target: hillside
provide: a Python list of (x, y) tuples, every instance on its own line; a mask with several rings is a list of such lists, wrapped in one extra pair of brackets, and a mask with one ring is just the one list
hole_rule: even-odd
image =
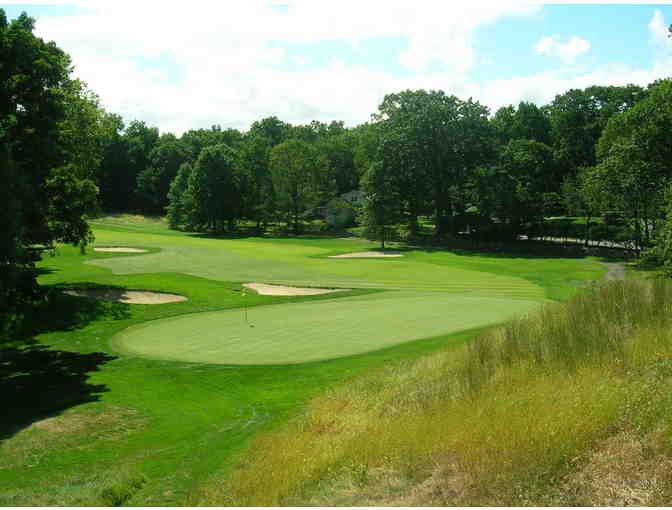
[(232, 476), (214, 479), (192, 504), (363, 506), (524, 506), (668, 506), (672, 495), (672, 427), (672, 348), (670, 341), (672, 286), (666, 281), (611, 282), (564, 304), (549, 305), (537, 314), (510, 323), (463, 346), (382, 369), (354, 380), (315, 399), (301, 416), (283, 429), (257, 438), (251, 449), (252, 453)]

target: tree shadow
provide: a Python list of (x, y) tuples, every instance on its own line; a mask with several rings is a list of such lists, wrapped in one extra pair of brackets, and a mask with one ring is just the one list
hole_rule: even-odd
[(98, 400), (100, 394), (109, 391), (105, 384), (92, 384), (88, 381), (91, 372), (98, 371), (102, 365), (117, 358), (102, 352), (80, 353), (48, 348), (39, 342), (37, 335), (45, 333), (80, 329), (95, 320), (120, 320), (130, 317), (130, 305), (123, 303), (110, 302), (67, 295), (57, 286), (46, 287), (46, 298), (31, 311), (22, 330), (12, 338), (11, 344), (0, 345), (0, 394), (2, 398), (2, 408), (0, 412), (0, 440), (8, 438), (35, 421), (58, 414), (68, 408), (80, 404)]
[(208, 239), (218, 239), (222, 240), (229, 239), (244, 239), (253, 238), (276, 239), (318, 240), (331, 239), (336, 238), (355, 237), (354, 235), (344, 231), (326, 231), (323, 233), (315, 233), (317, 232), (299, 234), (276, 232), (266, 232), (262, 233), (256, 232), (241, 232), (219, 233), (192, 233), (186, 234), (190, 237)]
[(461, 256), (500, 258), (549, 259), (559, 258), (580, 259), (590, 256), (600, 257), (607, 261), (619, 262), (632, 260), (633, 254), (629, 251), (621, 248), (601, 247), (587, 247), (577, 244), (564, 245), (559, 243), (536, 240), (517, 240), (505, 242), (475, 243), (460, 242), (443, 245), (414, 245), (414, 249), (430, 252), (448, 251)]
[(99, 370), (100, 366), (116, 358), (99, 352), (84, 354), (55, 350), (50, 350), (38, 345), (28, 345), (21, 348), (10, 348), (0, 351), (0, 394), (3, 398), (2, 418), (0, 422), (0, 440), (9, 438), (23, 428), (40, 419), (57, 414), (72, 406), (98, 400), (101, 393), (109, 391), (106, 385), (87, 383), (90, 372)]
[[(44, 287), (46, 291), (46, 299), (33, 310), (25, 328), (22, 332), (23, 340), (45, 332), (56, 331), (67, 331), (81, 328), (95, 320), (123, 320), (131, 317), (129, 304), (113, 300), (121, 296), (126, 288), (112, 285), (102, 285), (91, 282), (76, 282), (78, 283), (57, 284)], [(99, 291), (101, 295), (110, 296), (112, 300), (95, 299), (88, 297), (73, 295), (66, 293), (77, 289), (85, 289)]]

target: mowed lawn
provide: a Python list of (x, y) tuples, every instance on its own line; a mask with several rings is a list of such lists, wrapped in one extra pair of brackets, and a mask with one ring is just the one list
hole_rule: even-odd
[[(486, 272), (470, 269), (468, 260), (455, 264), (445, 263), (452, 255), (444, 252), (439, 263), (423, 252), (405, 252), (404, 257), (385, 259), (330, 259), (329, 255), (369, 250), (377, 245), (365, 241), (341, 239), (212, 239), (184, 236), (169, 236), (98, 229), (96, 235), (96, 246), (138, 246), (160, 248), (160, 252), (137, 257), (118, 257), (92, 262), (119, 274), (128, 274), (154, 272), (179, 272), (214, 280), (227, 281), (272, 283), (301, 286), (318, 286), (350, 288), (406, 289), (536, 299), (545, 297), (544, 288), (514, 274), (498, 274), (497, 269), (504, 270), (512, 261), (501, 261)], [(585, 267), (591, 267), (590, 263), (582, 262)]]
[(113, 346), (125, 353), (153, 358), (206, 363), (237, 364), (275, 364), (298, 363), (336, 358), (367, 352), (410, 341), (473, 328), (502, 321), (517, 313), (533, 309), (538, 303), (531, 301), (440, 294), (396, 293), (391, 292), (364, 297), (259, 307), (247, 312), (236, 310), (194, 314), (151, 322), (130, 328), (113, 338)]
[[(343, 239), (210, 239), (171, 231), (152, 223), (95, 227), (96, 246), (126, 246), (148, 248), (151, 253), (134, 255), (90, 253), (82, 257), (75, 248), (61, 247), (55, 257), (43, 257), (41, 282), (55, 290), (49, 306), (35, 318), (35, 332), (28, 347), (5, 356), (0, 366), (4, 416), (0, 424), (0, 506), (156, 505), (182, 506), (208, 477), (219, 476), (242, 458), (251, 436), (285, 422), (310, 398), (341, 381), (389, 364), (459, 345), (505, 317), (523, 313), (549, 298), (565, 298), (589, 280), (601, 279), (606, 269), (582, 259), (508, 257), (435, 251), (409, 251), (404, 258), (382, 260), (328, 259), (327, 255), (375, 248), (371, 242)], [(130, 305), (101, 302), (59, 294), (59, 287), (110, 286), (121, 288), (171, 292), (186, 296), (189, 301), (160, 305)], [(242, 295), (241, 283), (251, 281), (360, 289), (331, 295), (292, 297)], [(230, 349), (202, 356), (206, 349), (222, 348), (222, 336), (228, 337)], [(184, 351), (190, 338), (192, 355), (202, 355), (188, 360)], [(251, 326), (244, 322), (244, 306)]]

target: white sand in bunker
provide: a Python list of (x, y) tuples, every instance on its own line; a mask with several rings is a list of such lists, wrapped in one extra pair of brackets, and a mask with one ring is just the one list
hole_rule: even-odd
[(65, 291), (65, 293), (76, 296), (93, 298), (108, 301), (120, 302), (130, 304), (160, 304), (187, 301), (186, 297), (174, 294), (148, 291), (130, 291), (121, 289), (105, 288), (97, 288), (95, 289), (74, 289)]
[(101, 247), (99, 248), (94, 248), (94, 251), (101, 252), (127, 253), (144, 253), (148, 250), (143, 249), (124, 247)]
[(378, 258), (399, 257), (403, 257), (402, 253), (394, 252), (380, 252), (369, 251), (365, 252), (360, 252), (329, 256), (328, 258)]
[(246, 283), (242, 286), (254, 290), (261, 295), (282, 296), (318, 295), (337, 292), (347, 291), (351, 289), (334, 289), (312, 288), (303, 288), (257, 283)]

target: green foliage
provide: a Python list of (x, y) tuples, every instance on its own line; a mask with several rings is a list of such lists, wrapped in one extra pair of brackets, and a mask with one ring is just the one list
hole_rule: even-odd
[(334, 193), (335, 184), (328, 170), (328, 162), (314, 147), (305, 142), (293, 138), (274, 147), (270, 154), (270, 168), (278, 209), (291, 223), (296, 234), (300, 232), (300, 220), (304, 215), (322, 202), (326, 202)]
[(565, 165), (565, 175), (575, 175), (579, 167), (593, 166), (596, 162), (596, 145), (610, 118), (615, 117), (631, 108), (646, 95), (642, 88), (634, 85), (620, 86), (592, 86), (583, 90), (573, 89), (556, 97), (548, 106), (551, 121), (553, 141), (557, 159)]
[(376, 118), (380, 121), (381, 137), (379, 156), (384, 165), (393, 173), (408, 220), (411, 236), (417, 231), (417, 217), (424, 212), (433, 212), (438, 233), (456, 233), (454, 217), (465, 212), (468, 205), (467, 196), (467, 184), (475, 168), (489, 161), (494, 155), (494, 132), (487, 119), (488, 109), (473, 100), (462, 101), (454, 96), (447, 96), (441, 91), (408, 90), (400, 93), (387, 95), (380, 106)]
[(176, 176), (181, 165), (187, 160), (188, 154), (187, 148), (173, 134), (167, 133), (161, 136), (150, 153), (149, 166), (139, 173), (136, 180), (136, 192), (138, 196), (141, 210), (152, 214), (162, 214), (168, 204), (168, 193), (170, 184)]
[(222, 232), (226, 223), (231, 228), (235, 222), (241, 217), (241, 166), (238, 153), (226, 145), (221, 144), (207, 147), (202, 150), (188, 178), (186, 194), (190, 205), (188, 213), (188, 223), (209, 231)]
[(269, 163), (271, 143), (268, 139), (260, 135), (251, 134), (245, 137), (237, 147), (245, 179), (243, 187), (243, 216), (257, 222), (257, 228), (261, 229), (261, 224), (272, 218), (274, 209), (274, 195), (273, 184), (270, 172)]
[(167, 219), (171, 228), (178, 228), (182, 226), (189, 226), (189, 213), (193, 206), (193, 200), (188, 192), (188, 183), (193, 170), (192, 164), (186, 162), (181, 165), (175, 178), (171, 183), (168, 193)]
[(512, 140), (518, 139), (533, 140), (547, 145), (551, 145), (551, 126), (549, 118), (547, 114), (533, 103), (520, 102), (517, 109), (512, 106), (502, 107), (495, 114), (492, 120), (492, 123), (496, 130), (500, 144), (505, 145)]
[(381, 162), (374, 162), (369, 169), (363, 176), (361, 185), (364, 196), (364, 203), (360, 216), (360, 222), (368, 232), (381, 241), (381, 247), (385, 249), (385, 241), (392, 226), (399, 222), (401, 218), (401, 197), (398, 189), (395, 185), (394, 178), (389, 169)]
[(0, 8), (0, 172), (4, 178), (3, 193), (7, 194), (0, 217), (0, 300), (0, 324), (18, 324), (17, 320), (37, 295), (34, 266), (39, 250), (51, 247), (57, 241), (86, 244), (90, 238), (90, 230), (82, 217), (95, 207), (97, 189), (91, 179), (103, 153), (99, 140), (103, 115), (94, 95), (87, 91), (81, 83), (70, 78), (70, 58), (53, 43), (47, 43), (33, 35), (34, 21), (24, 13), (10, 24)]
[(541, 221), (546, 212), (544, 209), (545, 195), (553, 190), (553, 184), (551, 180), (554, 172), (555, 164), (552, 149), (545, 144), (528, 139), (512, 139), (504, 148), (500, 156), (499, 163), (490, 185), (496, 190), (496, 197), (488, 197), (492, 202), (490, 206), (496, 217), (507, 222), (512, 225), (514, 231), (520, 231), (520, 224), (536, 221)]

